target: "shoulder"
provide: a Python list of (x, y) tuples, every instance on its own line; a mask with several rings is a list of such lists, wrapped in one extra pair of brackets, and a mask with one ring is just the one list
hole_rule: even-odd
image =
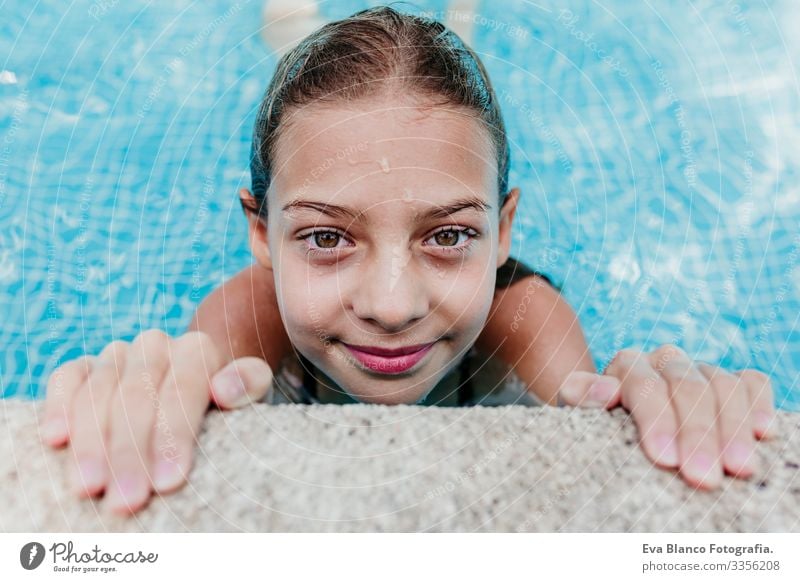
[(198, 307), (187, 331), (202, 331), (208, 333), (219, 347), (232, 359), (251, 356), (265, 359), (275, 369), (284, 354), (291, 350), (291, 344), (280, 316), (272, 271), (255, 264), (242, 270), (208, 295)]
[(548, 285), (553, 289), (560, 291), (559, 287), (554, 284), (550, 278), (546, 275), (529, 267), (523, 262), (509, 256), (507, 260), (502, 266), (497, 269), (497, 274), (495, 286), (495, 290), (507, 289), (521, 280), (527, 279), (534, 284), (541, 283)]

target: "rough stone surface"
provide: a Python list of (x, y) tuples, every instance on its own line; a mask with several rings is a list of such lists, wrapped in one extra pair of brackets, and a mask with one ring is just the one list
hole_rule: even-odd
[(362, 405), (336, 406), (259, 405), (243, 411), (209, 414), (199, 440), (198, 457), (188, 485), (173, 495), (154, 498), (147, 508), (128, 520), (106, 513), (100, 501), (75, 499), (65, 484), (70, 450), (53, 450), (41, 443), (37, 422), (42, 404), (5, 400), (0, 406), (0, 433), (4, 442), (0, 459), (0, 497), (5, 501), (0, 517), (2, 531), (645, 531), (732, 531), (737, 532), (800, 531), (800, 415), (779, 412), (777, 438), (757, 445), (763, 472), (747, 481), (725, 477), (722, 488), (711, 492), (693, 490), (673, 472), (652, 467), (638, 445), (636, 429), (626, 412), (519, 406), (458, 408)]

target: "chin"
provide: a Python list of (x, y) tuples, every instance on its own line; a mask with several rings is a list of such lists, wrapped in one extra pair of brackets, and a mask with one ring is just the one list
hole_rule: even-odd
[(393, 405), (415, 405), (427, 395), (430, 390), (421, 392), (415, 390), (413, 391), (398, 391), (387, 394), (362, 394), (350, 393), (352, 397), (363, 403), (368, 404)]

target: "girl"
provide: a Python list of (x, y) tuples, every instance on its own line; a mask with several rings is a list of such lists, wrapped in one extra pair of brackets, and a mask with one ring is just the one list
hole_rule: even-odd
[[(189, 332), (176, 339), (151, 329), (129, 344), (114, 341), (98, 356), (81, 358), (58, 369), (48, 382), (45, 440), (56, 447), (69, 442), (74, 450), (73, 482), (80, 496), (105, 492), (109, 508), (124, 513), (141, 509), (153, 492), (169, 492), (183, 484), (191, 467), (194, 439), (210, 400), (227, 409), (253, 401), (467, 404), (501, 402), (588, 404), (610, 408), (621, 404), (633, 413), (646, 455), (659, 466), (679, 469), (687, 483), (708, 489), (719, 485), (724, 471), (745, 478), (755, 473), (754, 437), (766, 437), (774, 412), (768, 378), (752, 369), (733, 374), (691, 360), (677, 347), (666, 345), (651, 354), (623, 349), (601, 375), (597, 374), (575, 315), (547, 280), (509, 257), (511, 229), (520, 191), (508, 188), (509, 150), (499, 106), (483, 66), (473, 52), (439, 23), (383, 7), (367, 10), (319, 29), (281, 59), (256, 117), (251, 163), (252, 191), (239, 192), (249, 220), (250, 244), (257, 263), (202, 303)], [(469, 376), (491, 358), (506, 363), (522, 381), (524, 391), (504, 393), (498, 381), (469, 382)], [(287, 364), (297, 354), (306, 378), (294, 378)], [(493, 395), (479, 392), (480, 385), (492, 389)], [(273, 386), (271, 369), (281, 371)]]

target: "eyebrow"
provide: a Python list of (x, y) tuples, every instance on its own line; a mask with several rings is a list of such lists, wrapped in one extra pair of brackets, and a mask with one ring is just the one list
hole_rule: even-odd
[[(448, 204), (436, 207), (424, 213), (420, 213), (416, 218), (416, 222), (427, 220), (443, 218), (464, 210), (470, 209), (486, 213), (493, 208), (478, 197), (468, 197), (455, 200)], [(303, 209), (311, 209), (335, 218), (349, 218), (354, 221), (360, 220), (364, 212), (358, 212), (350, 207), (314, 201), (298, 199), (283, 206), (282, 211), (288, 213)]]

